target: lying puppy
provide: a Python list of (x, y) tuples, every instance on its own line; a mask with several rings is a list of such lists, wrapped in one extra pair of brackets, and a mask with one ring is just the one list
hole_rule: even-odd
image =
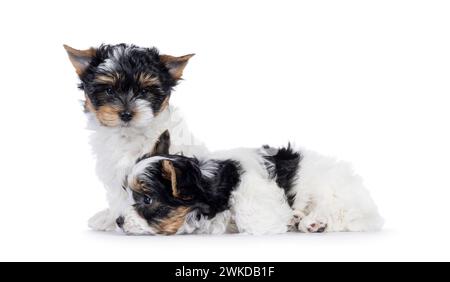
[(361, 179), (352, 172), (348, 165), (318, 155), (308, 151), (295, 151), (290, 147), (276, 149), (266, 146), (260, 149), (239, 149), (214, 153), (207, 159), (203, 159), (169, 154), (170, 138), (167, 130), (160, 137), (152, 152), (138, 159), (130, 174), (126, 177), (123, 187), (129, 194), (129, 206), (115, 222), (126, 234), (166, 234), (207, 233), (216, 234), (236, 232), (254, 234), (282, 233), (295, 230), (303, 232), (366, 231), (381, 229), (382, 220), (372, 199), (361, 183)]

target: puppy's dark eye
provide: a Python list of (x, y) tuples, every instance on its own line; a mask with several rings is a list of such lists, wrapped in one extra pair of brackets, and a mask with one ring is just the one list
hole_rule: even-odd
[(141, 89), (140, 91), (139, 89), (138, 95), (141, 97), (146, 96), (149, 92), (149, 90), (147, 89)]
[(153, 202), (152, 198), (148, 196), (144, 196), (144, 203), (148, 205), (152, 203)]
[(105, 91), (105, 93), (109, 96), (113, 96), (114, 94), (114, 92), (112, 88), (107, 88)]

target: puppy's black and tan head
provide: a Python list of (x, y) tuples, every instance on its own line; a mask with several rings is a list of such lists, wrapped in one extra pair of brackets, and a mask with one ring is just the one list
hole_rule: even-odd
[(195, 217), (211, 218), (221, 211), (228, 209), (229, 198), (233, 189), (237, 186), (240, 178), (240, 171), (239, 164), (231, 160), (202, 162), (196, 158), (191, 158), (180, 155), (169, 155), (170, 138), (167, 131), (160, 138), (152, 153), (146, 155), (139, 159), (124, 183), (124, 187), (132, 198), (130, 207), (122, 216), (117, 219), (117, 223), (126, 233), (135, 234), (162, 234), (167, 235), (182, 233), (188, 216)]
[(110, 127), (125, 126), (131, 126), (140, 127), (148, 125), (149, 121), (163, 111), (168, 105), (170, 96), (173, 88), (181, 78), (184, 69), (193, 54), (177, 57), (166, 55), (160, 55), (156, 48), (143, 48), (132, 45), (119, 44), (117, 45), (102, 45), (97, 48), (92, 48), (85, 50), (78, 50), (64, 45), (70, 60), (76, 71), (81, 81), (80, 87), (85, 93), (85, 110), (94, 114), (101, 125)]

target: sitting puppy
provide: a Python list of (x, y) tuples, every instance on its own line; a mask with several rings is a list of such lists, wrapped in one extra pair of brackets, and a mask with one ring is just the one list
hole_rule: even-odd
[(163, 131), (169, 129), (174, 136), (172, 150), (176, 151), (181, 150), (188, 155), (207, 153), (207, 148), (193, 136), (177, 108), (170, 105), (170, 101), (174, 88), (182, 78), (184, 69), (193, 54), (178, 57), (160, 54), (156, 48), (146, 48), (125, 44), (102, 45), (97, 48), (78, 50), (65, 45), (70, 61), (74, 67), (80, 79), (80, 88), (85, 93), (84, 107), (88, 120), (88, 127), (92, 132), (90, 140), (96, 160), (96, 167), (97, 173), (107, 192), (108, 208), (95, 214), (89, 221), (89, 226), (95, 230), (112, 230), (116, 228), (115, 220), (121, 213), (127, 202), (127, 195), (121, 188), (124, 176), (128, 173), (138, 157), (147, 152), (147, 147), (156, 142)]
[(130, 174), (126, 177), (123, 188), (129, 193), (129, 207), (116, 221), (118, 226), (127, 234), (171, 234), (204, 233), (217, 234), (235, 232), (254, 234), (271, 234), (297, 230), (303, 232), (362, 231), (376, 230), (382, 227), (382, 220), (372, 199), (361, 183), (361, 179), (352, 172), (348, 165), (318, 155), (308, 151), (297, 152), (290, 147), (276, 149), (266, 146), (260, 149), (238, 149), (214, 153), (207, 159), (174, 155), (169, 155), (170, 137), (166, 130), (160, 137), (152, 152), (138, 159)]

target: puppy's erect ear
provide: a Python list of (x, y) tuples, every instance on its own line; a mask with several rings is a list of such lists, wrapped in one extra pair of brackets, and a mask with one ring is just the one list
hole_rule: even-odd
[(172, 190), (172, 194), (175, 198), (179, 198), (180, 196), (177, 186), (177, 181), (175, 167), (174, 167), (172, 162), (168, 160), (164, 160), (163, 159), (162, 164), (163, 177), (171, 181)]
[(160, 55), (160, 59), (161, 61), (167, 68), (172, 77), (176, 80), (178, 80), (181, 78), (184, 69), (187, 64), (189, 59), (195, 55), (196, 54), (190, 54), (179, 57), (176, 57), (168, 55)]
[(151, 154), (153, 156), (160, 155), (164, 155), (169, 154), (170, 144), (170, 134), (168, 130), (165, 130), (160, 136), (155, 145)]
[(96, 50), (92, 47), (88, 49), (84, 50), (78, 50), (71, 47), (67, 45), (63, 45), (69, 56), (69, 58), (76, 71), (77, 75), (82, 75), (83, 73), (89, 65), (89, 64), (96, 52)]

